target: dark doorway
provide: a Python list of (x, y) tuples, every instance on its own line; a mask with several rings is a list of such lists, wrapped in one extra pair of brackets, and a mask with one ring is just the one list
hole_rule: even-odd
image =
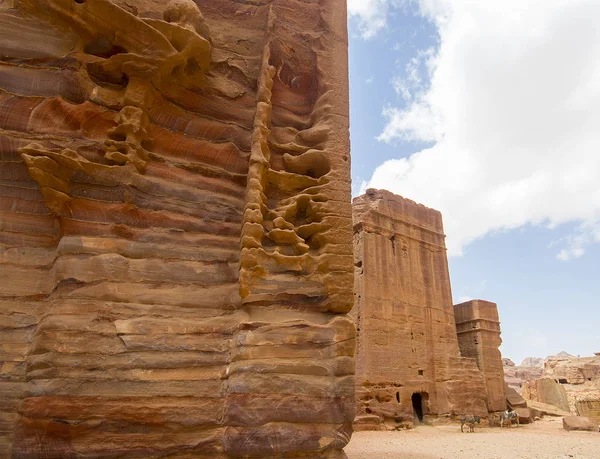
[(420, 393), (414, 393), (412, 396), (412, 400), (413, 410), (415, 418), (417, 418), (419, 422), (423, 422), (423, 414), (422, 397)]

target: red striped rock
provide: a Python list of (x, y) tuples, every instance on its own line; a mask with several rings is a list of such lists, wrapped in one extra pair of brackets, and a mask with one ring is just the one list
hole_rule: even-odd
[(341, 457), (351, 434), (354, 411), (354, 324), (346, 315), (353, 304), (346, 20), (344, 2), (329, 0), (319, 2), (218, 0), (195, 3), (191, 0), (24, 0), (0, 4), (0, 273), (0, 456), (28, 457), (123, 456), (216, 457)]

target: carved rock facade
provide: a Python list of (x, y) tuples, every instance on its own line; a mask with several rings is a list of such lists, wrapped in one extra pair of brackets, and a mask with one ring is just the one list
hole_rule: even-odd
[[(441, 216), (439, 212), (383, 190), (367, 190), (366, 194), (353, 200), (356, 299), (353, 314), (358, 332), (356, 373), (357, 385), (357, 427), (363, 429), (397, 428), (411, 425), (415, 419), (433, 419), (450, 415), (469, 414), (487, 416), (489, 408), (486, 381), (476, 362), (477, 355), (463, 356), (460, 352), (451, 293), (446, 251)], [(498, 351), (490, 377), (502, 370), (501, 356)]]
[(497, 305), (491, 302), (480, 300), (472, 300), (454, 306), (455, 321), (460, 352), (465, 357), (471, 357), (475, 359), (478, 367), (483, 374), (486, 382), (488, 411), (492, 412), (506, 410), (505, 378), (501, 355), (499, 348), (502, 342), (500, 335), (500, 324)]
[(345, 314), (352, 308), (352, 244), (349, 166), (346, 10), (343, 1), (304, 2), (295, 0), (194, 2), (190, 0), (15, 0), (0, 4), (0, 270), (2, 274), (0, 302), (0, 454), (17, 457), (142, 456), (197, 457), (338, 457), (350, 437), (354, 412), (354, 324)]

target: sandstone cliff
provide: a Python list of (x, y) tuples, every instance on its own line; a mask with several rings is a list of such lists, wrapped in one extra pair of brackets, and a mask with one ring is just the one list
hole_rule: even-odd
[(139, 456), (202, 457), (338, 456), (349, 439), (354, 411), (354, 325), (345, 315), (352, 306), (352, 264), (345, 3), (332, 0), (318, 2), (218, 0), (194, 3), (190, 0), (21, 0), (0, 3), (0, 269), (3, 278), (0, 293), (0, 454), (21, 457)]

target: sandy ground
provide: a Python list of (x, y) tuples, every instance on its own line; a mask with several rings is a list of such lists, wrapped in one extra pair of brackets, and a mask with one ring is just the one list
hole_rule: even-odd
[(420, 426), (412, 430), (385, 432), (355, 432), (345, 451), (349, 459), (385, 459), (400, 458), (423, 459), (459, 459), (463, 458), (508, 459), (561, 459), (565, 458), (584, 459), (600, 459), (600, 432), (567, 432), (562, 429), (562, 418), (546, 418), (531, 425), (523, 425), (518, 428), (476, 428), (475, 433), (460, 433), (460, 425), (453, 425), (433, 427), (429, 426)]

